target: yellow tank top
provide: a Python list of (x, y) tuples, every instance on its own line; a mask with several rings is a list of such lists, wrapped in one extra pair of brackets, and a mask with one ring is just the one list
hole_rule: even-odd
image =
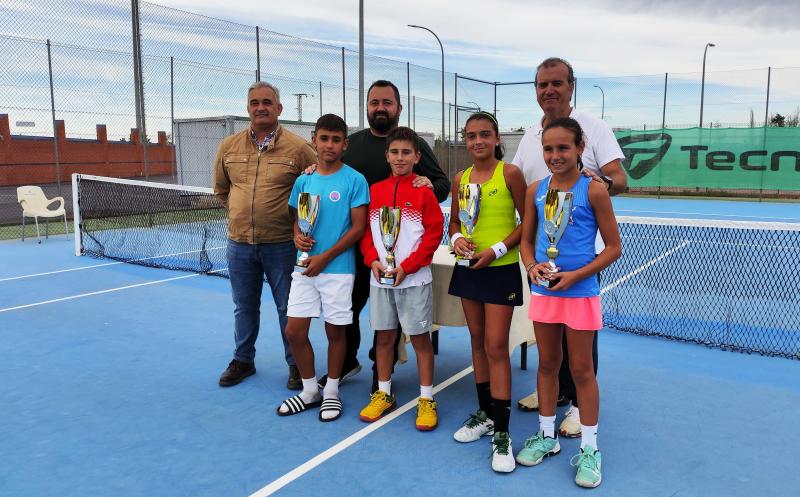
[[(494, 244), (503, 240), (517, 227), (516, 211), (512, 195), (505, 182), (503, 171), (505, 166), (502, 160), (497, 163), (491, 178), (481, 185), (481, 197), (480, 210), (477, 223), (472, 235), (473, 241), (477, 245), (476, 253), (490, 247)], [(504, 256), (493, 261), (489, 266), (499, 266), (518, 263), (519, 249), (517, 245), (508, 251)], [(460, 185), (469, 184), (473, 165), (465, 170), (460, 179)], [(463, 224), (461, 230), (462, 234), (467, 235)]]

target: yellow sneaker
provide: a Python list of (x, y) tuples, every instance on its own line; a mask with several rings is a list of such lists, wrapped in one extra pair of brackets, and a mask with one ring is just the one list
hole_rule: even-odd
[(385, 414), (396, 406), (396, 402), (395, 397), (384, 392), (380, 391), (377, 391), (372, 394), (369, 404), (361, 410), (359, 417), (362, 421), (369, 422), (373, 422), (381, 418)]
[(418, 412), (416, 420), (416, 428), (421, 431), (431, 431), (438, 425), (437, 406), (435, 400), (424, 398), (420, 398), (418, 401)]

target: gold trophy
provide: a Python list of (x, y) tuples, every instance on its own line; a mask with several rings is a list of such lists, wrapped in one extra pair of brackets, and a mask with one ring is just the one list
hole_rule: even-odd
[[(546, 196), (544, 210), (543, 230), (548, 238), (550, 245), (546, 250), (546, 254), (552, 272), (556, 271), (555, 259), (558, 257), (559, 253), (557, 246), (563, 235), (569, 222), (572, 210), (573, 198), (573, 192), (562, 192), (556, 189), (549, 189)], [(543, 279), (536, 279), (541, 286), (550, 287), (551, 280)]]
[[(299, 193), (297, 210), (298, 220), (298, 226), (302, 234), (309, 238), (313, 232), (318, 216), (320, 203), (320, 195), (315, 195), (305, 192)], [(303, 271), (308, 265), (308, 259), (309, 255), (307, 251), (302, 251), (295, 264), (296, 269)]]
[(396, 274), (387, 272), (396, 268), (395, 261), (394, 250), (397, 243), (400, 225), (401, 213), (401, 209), (384, 206), (380, 208), (379, 217), (379, 224), (382, 243), (387, 253), (385, 270), (382, 274), (379, 282), (384, 285), (394, 286), (396, 279)]
[[(461, 223), (464, 226), (466, 234), (464, 238), (468, 242), (473, 243), (472, 234), (476, 226), (480, 212), (481, 194), (481, 184), (470, 183), (459, 186), (458, 194), (459, 210), (458, 216)], [(464, 266), (469, 266), (473, 263), (474, 251), (458, 259), (457, 264)]]

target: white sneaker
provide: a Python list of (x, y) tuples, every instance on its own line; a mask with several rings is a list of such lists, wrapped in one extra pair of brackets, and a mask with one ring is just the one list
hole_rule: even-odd
[(579, 409), (573, 406), (571, 406), (560, 425), (559, 432), (561, 436), (569, 438), (577, 438), (581, 436), (581, 425), (579, 415)]
[(516, 463), (514, 457), (510, 438), (508, 432), (495, 432), (492, 442), (492, 469), (496, 472), (507, 473), (512, 472), (515, 468)]
[(486, 413), (480, 409), (475, 413), (470, 415), (468, 419), (464, 423), (454, 434), (454, 439), (459, 442), (465, 443), (479, 440), (483, 435), (494, 435), (494, 429), (493, 421), (487, 417)]

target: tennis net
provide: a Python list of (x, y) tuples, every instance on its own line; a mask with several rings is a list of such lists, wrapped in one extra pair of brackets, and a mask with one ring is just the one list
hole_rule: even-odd
[(107, 258), (146, 266), (226, 276), (227, 217), (223, 205), (213, 194), (212, 189), (87, 175), (74, 174), (72, 180), (76, 254)]
[[(623, 244), (623, 256), (601, 274), (605, 326), (628, 332), (698, 343), (729, 350), (800, 359), (800, 224), (635, 217), (618, 218)], [(152, 266), (225, 276), (226, 212), (210, 189), (81, 175), (75, 175), (73, 181), (76, 222), (76, 253)], [(445, 230), (449, 216), (448, 210), (445, 214)]]

